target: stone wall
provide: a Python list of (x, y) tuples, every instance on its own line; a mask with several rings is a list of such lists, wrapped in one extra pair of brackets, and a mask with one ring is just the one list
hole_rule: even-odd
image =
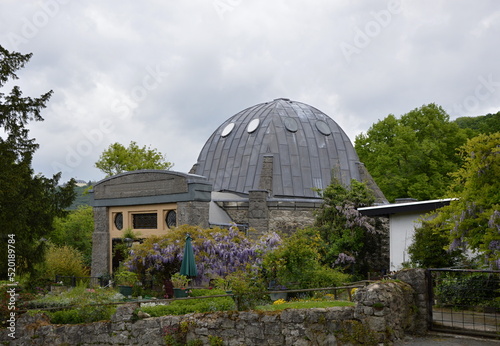
[(111, 260), (110, 251), (111, 242), (109, 230), (109, 225), (108, 208), (104, 207), (93, 207), (94, 217), (94, 230), (92, 238), (92, 259), (91, 276), (96, 277), (109, 274)]
[(396, 280), (380, 281), (357, 290), (354, 296), (357, 306), (313, 309), (291, 309), (278, 312), (246, 311), (232, 311), (138, 319), (134, 313), (137, 303), (121, 305), (111, 320), (82, 325), (52, 325), (45, 315), (30, 316), (26, 314), (18, 319), (16, 329), (16, 340), (9, 338), (6, 331), (0, 331), (0, 342), (10, 341), (10, 345), (89, 345), (94, 344), (105, 345), (128, 344), (145, 345), (164, 345), (163, 337), (165, 329), (174, 330), (179, 329), (185, 331), (178, 334), (186, 341), (200, 340), (204, 345), (210, 344), (210, 339), (219, 338), (227, 345), (325, 345), (390, 343), (403, 337), (405, 333), (425, 333), (427, 329), (426, 311), (420, 311), (421, 293), (426, 288), (415, 285), (425, 285), (425, 270), (401, 273), (401, 280), (408, 280), (415, 288), (402, 281)]
[(191, 201), (185, 202), (177, 202), (177, 224), (180, 225), (188, 224), (189, 225), (196, 225), (205, 228), (209, 227), (209, 202)]

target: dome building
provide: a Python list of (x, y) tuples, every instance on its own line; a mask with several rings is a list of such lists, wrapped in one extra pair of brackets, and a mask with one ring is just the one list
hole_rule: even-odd
[[(322, 203), (317, 190), (326, 188), (334, 178), (348, 186), (352, 179), (367, 182), (376, 193), (378, 203), (386, 203), (385, 198), (359, 159), (350, 140), (340, 126), (326, 114), (311, 106), (284, 98), (280, 98), (273, 101), (259, 104), (248, 108), (231, 117), (215, 130), (202, 149), (197, 162), (190, 172), (206, 177), (213, 187), (210, 224), (221, 224), (233, 222), (255, 228), (261, 232), (271, 229), (288, 230), (310, 225), (313, 220), (312, 211)], [(242, 211), (248, 208), (248, 215), (243, 215)]]
[(143, 170), (123, 173), (102, 180), (95, 185), (92, 192), (95, 226), (93, 236), (92, 275), (97, 276), (112, 272), (117, 259), (112, 258), (114, 244), (121, 243), (127, 230), (137, 231), (144, 237), (164, 234), (174, 227), (184, 224), (198, 225), (204, 227), (237, 225), (248, 234), (256, 237), (269, 230), (287, 232), (313, 225), (315, 212), (323, 202), (317, 191), (327, 187), (334, 178), (346, 185), (353, 179), (366, 182), (376, 195), (378, 205), (387, 203), (383, 195), (359, 159), (349, 138), (336, 122), (318, 109), (303, 103), (281, 98), (250, 107), (229, 118), (214, 131), (202, 149), (196, 162), (189, 173), (160, 170)]

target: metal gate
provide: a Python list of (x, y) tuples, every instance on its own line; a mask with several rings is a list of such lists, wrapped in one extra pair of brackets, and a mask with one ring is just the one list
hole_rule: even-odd
[(431, 330), (444, 332), (500, 338), (500, 271), (453, 269), (429, 269), (429, 300), (431, 323)]

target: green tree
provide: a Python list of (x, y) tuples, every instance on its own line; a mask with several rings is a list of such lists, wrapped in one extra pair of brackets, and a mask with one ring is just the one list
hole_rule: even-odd
[[(65, 210), (72, 202), (74, 198), (74, 180), (63, 186), (58, 186), (60, 173), (48, 178), (34, 172), (31, 166), (33, 154), (38, 147), (34, 139), (29, 137), (29, 130), (25, 127), (31, 121), (43, 121), (41, 110), (45, 107), (53, 91), (46, 93), (37, 98), (23, 97), (21, 90), (15, 85), (7, 95), (0, 91), (0, 125), (5, 135), (0, 137), (0, 187), (0, 224), (2, 225), (0, 233), (1, 244), (0, 277), (7, 278), (8, 267), (7, 258), (7, 238), (15, 238), (15, 253), (15, 267), (17, 275), (24, 273), (36, 274), (38, 264), (44, 261), (44, 240), (51, 231), (54, 218), (65, 214)], [(23, 54), (9, 51), (0, 46), (0, 88), (5, 86), (8, 81), (17, 79), (16, 71), (24, 67), (33, 54)]]
[(409, 246), (408, 251), (410, 258), (410, 263), (421, 268), (443, 268), (455, 266), (463, 262), (463, 258), (461, 249), (457, 248), (453, 250), (447, 250), (449, 243), (449, 235), (436, 229), (433, 222), (423, 221), (421, 226), (415, 229), (415, 231), (412, 244)]
[(455, 150), (467, 141), (467, 132), (449, 120), (449, 115), (440, 107), (434, 104), (429, 104), (413, 110), (397, 119), (393, 114), (372, 125), (366, 134), (359, 134), (355, 140), (355, 148), (360, 158), (388, 200), (393, 202), (396, 198), (409, 197), (421, 200), (439, 198), (444, 196), (451, 182), (450, 173), (456, 171), (461, 164), (461, 160)]
[(443, 207), (436, 212), (435, 218), (428, 222), (434, 233), (449, 238), (445, 249), (452, 251), (459, 249), (467, 249), (481, 255), (486, 263), (496, 268), (500, 268), (500, 132), (489, 135), (482, 134), (469, 140), (466, 145), (462, 146), (460, 152), (464, 162), (463, 166), (452, 175), (453, 179), (451, 190), (456, 200), (452, 201), (449, 206)]
[(473, 135), (471, 138), (477, 135), (482, 134), (491, 134), (495, 132), (500, 132), (500, 111), (495, 114), (489, 114), (481, 116), (473, 117), (460, 117), (455, 120), (455, 122), (459, 127), (463, 129), (470, 130)]
[(352, 179), (350, 187), (343, 186), (339, 181), (334, 181), (328, 187), (320, 192), (324, 202), (316, 215), (315, 226), (318, 230), (324, 245), (320, 253), (322, 262), (329, 266), (350, 271), (356, 274), (363, 275), (370, 271), (378, 271), (388, 267), (382, 262), (375, 262), (373, 258), (382, 258), (382, 248), (383, 238), (387, 231), (380, 219), (364, 216), (356, 210), (360, 207), (371, 205), (374, 200), (374, 195), (364, 183)]
[(59, 217), (54, 220), (54, 230), (50, 233), (49, 238), (51, 242), (58, 246), (70, 246), (78, 250), (83, 256), (84, 263), (87, 267), (91, 265), (92, 244), (92, 235), (94, 228), (93, 210), (91, 206), (79, 206), (76, 210), (72, 210), (69, 214), (64, 217)]
[(119, 143), (111, 144), (101, 155), (99, 159), (94, 166), (106, 174), (107, 177), (128, 171), (131, 171), (145, 169), (165, 169), (167, 170), (173, 167), (173, 163), (167, 162), (165, 156), (156, 150), (146, 146), (140, 147), (132, 140), (127, 148)]
[(279, 288), (284, 285), (287, 288), (310, 288), (339, 286), (343, 283), (349, 281), (349, 275), (340, 272), (323, 263), (321, 254), (324, 247), (324, 243), (317, 229), (310, 228), (299, 230), (284, 240), (283, 244), (277, 248), (269, 252), (264, 256), (263, 265), (266, 280), (273, 283), (270, 288)]

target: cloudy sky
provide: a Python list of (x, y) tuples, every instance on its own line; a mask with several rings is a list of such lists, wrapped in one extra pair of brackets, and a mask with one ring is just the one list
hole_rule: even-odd
[(53, 89), (54, 94), (43, 114), (45, 121), (30, 124), (31, 134), (40, 145), (33, 162), (34, 170), (48, 176), (61, 170), (64, 182), (72, 177), (86, 181), (103, 179), (103, 174), (93, 166), (100, 155), (111, 143), (118, 142), (127, 145), (132, 141), (155, 148), (166, 155), (176, 171), (187, 172), (195, 162), (206, 140), (223, 121), (245, 108), (281, 97), (310, 104), (332, 117), (345, 131), (353, 143), (356, 136), (389, 114), (398, 116), (423, 105), (434, 102), (442, 106), (452, 118), (481, 115), (500, 111), (500, 6), (497, 0), (345, 1), (320, 0), (308, 2), (295, 0), (236, 0), (138, 1), (2, 0), (0, 4), (0, 44), (6, 49), (33, 54), (31, 61), (19, 74), (18, 82), (25, 95), (34, 97)]

